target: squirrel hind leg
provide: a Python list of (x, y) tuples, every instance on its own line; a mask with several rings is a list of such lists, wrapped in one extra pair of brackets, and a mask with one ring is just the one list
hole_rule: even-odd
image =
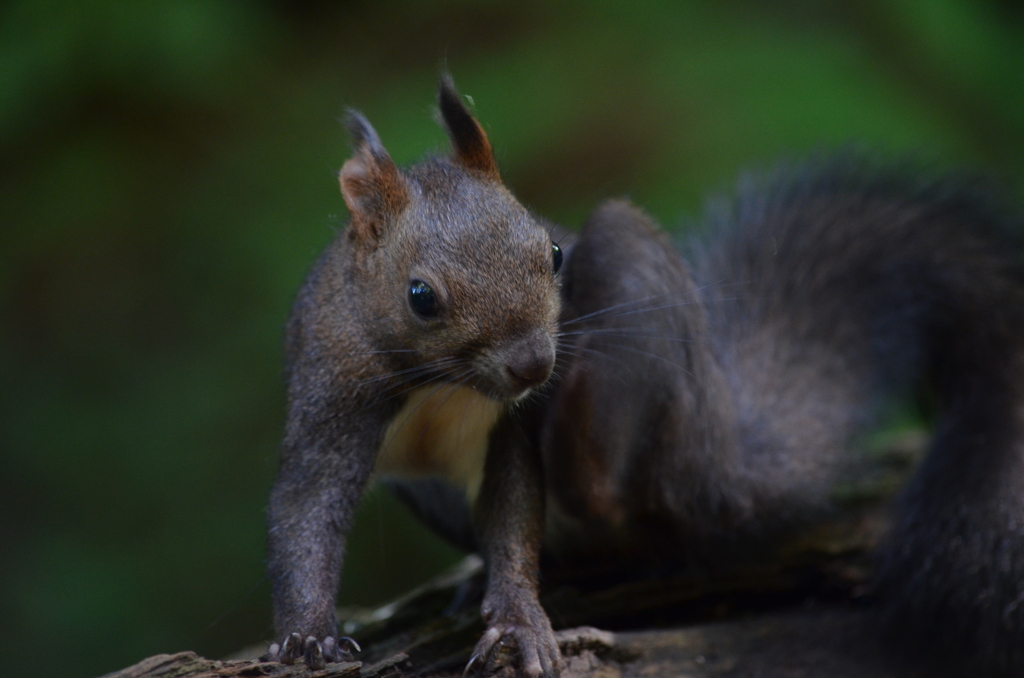
[[(653, 536), (646, 539), (665, 552), (664, 534), (703, 534), (727, 516), (743, 513), (745, 488), (735, 492), (728, 476), (735, 465), (735, 447), (730, 440), (729, 404), (722, 373), (713, 360), (700, 292), (678, 251), (650, 217), (625, 201), (610, 201), (597, 208), (585, 224), (566, 263), (564, 290), (568, 318), (562, 322), (560, 381), (551, 400), (543, 445), (550, 490), (563, 510), (589, 527), (606, 528), (604, 534), (635, 535), (651, 530)], [(679, 544), (680, 551), (688, 551), (693, 544)]]

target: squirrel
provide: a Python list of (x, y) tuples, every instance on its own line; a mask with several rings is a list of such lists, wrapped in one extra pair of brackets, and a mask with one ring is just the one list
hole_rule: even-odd
[[(574, 237), (527, 211), (503, 185), (487, 136), (444, 74), (439, 89), (439, 109), (454, 150), (400, 171), (362, 115), (349, 114), (355, 151), (338, 176), (351, 220), (312, 269), (295, 303), (286, 338), (289, 407), (280, 465), (268, 508), (268, 563), (278, 637), (264, 658), (319, 667), (358, 646), (337, 636), (334, 602), (346, 533), (371, 472), (398, 473), (392, 487), (413, 512), (449, 541), (482, 554), (488, 576), (481, 611), (487, 627), (467, 666), (467, 673), (492, 672), (509, 661), (522, 676), (557, 676), (561, 660), (550, 622), (537, 600), (541, 557), (580, 562), (593, 558), (676, 561), (759, 557), (782, 538), (835, 512), (832, 490), (852, 467), (854, 442), (899, 398), (927, 401), (934, 421), (930, 449), (894, 506), (891, 528), (877, 556), (873, 583), (885, 636), (911, 658), (955, 675), (1020, 675), (1024, 670), (1024, 262), (1020, 219), (984, 185), (954, 176), (934, 178), (848, 154), (782, 167), (763, 179), (745, 179), (735, 200), (714, 205), (684, 255), (643, 211), (619, 199), (600, 205)], [(494, 652), (507, 641), (515, 652)]]

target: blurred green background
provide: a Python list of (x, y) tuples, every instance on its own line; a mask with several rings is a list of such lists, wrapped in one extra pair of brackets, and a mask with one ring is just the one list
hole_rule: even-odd
[[(439, 65), (446, 62), (492, 138), (507, 182), (530, 207), (572, 226), (602, 197), (627, 194), (670, 226), (697, 212), (707, 192), (728, 188), (737, 170), (853, 141), (889, 154), (912, 149), (937, 162), (995, 170), (1019, 193), (1024, 177), (1024, 10), (1009, 0), (605, 2), (413, 2), (13, 0), (0, 5), (0, 647), (8, 676), (90, 676), (120, 668), (150, 654), (190, 649), (217, 657), (270, 636), (269, 588), (263, 574), (263, 505), (273, 475), (284, 406), (280, 350), (283, 322), (304, 272), (346, 218), (334, 176), (349, 152), (339, 117), (347, 104), (363, 110), (400, 164), (445, 145), (431, 115)], [(458, 555), (418, 529), (390, 498), (376, 491), (363, 504), (340, 594), (343, 604), (372, 604), (400, 592), (452, 562)]]

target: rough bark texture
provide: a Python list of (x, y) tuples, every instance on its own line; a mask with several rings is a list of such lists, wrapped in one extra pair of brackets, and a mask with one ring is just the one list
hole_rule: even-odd
[[(877, 509), (858, 511), (803, 537), (778, 553), (773, 562), (698, 577), (686, 574), (588, 589), (554, 584), (542, 593), (542, 601), (556, 629), (564, 660), (562, 678), (604, 678), (689, 676), (862, 678), (910, 676), (889, 665), (864, 631), (867, 612), (858, 604), (865, 586), (866, 555), (885, 526)], [(304, 666), (261, 663), (254, 659), (266, 649), (257, 645), (227, 661), (206, 660), (188, 652), (153, 657), (104, 678), (193, 678), (274, 676), (392, 678), (399, 676), (459, 676), (484, 628), (477, 607), (483, 588), (483, 571), (480, 559), (472, 555), (454, 569), (385, 607), (351, 616), (343, 631), (357, 639), (364, 649), (359, 662), (333, 663), (319, 671), (308, 671)], [(583, 624), (626, 630), (602, 632)]]

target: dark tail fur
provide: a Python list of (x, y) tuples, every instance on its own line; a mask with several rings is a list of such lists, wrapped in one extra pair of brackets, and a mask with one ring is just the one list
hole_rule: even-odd
[[(746, 182), (734, 204), (711, 214), (714, 243), (706, 246), (696, 278), (706, 283), (723, 281), (707, 307), (719, 354), (733, 385), (747, 466), (756, 470), (771, 447), (788, 449), (788, 469), (821, 469), (822, 480), (842, 466), (836, 451), (847, 446), (852, 432), (869, 421), (891, 396), (932, 393), (935, 412), (934, 436), (929, 453), (898, 502), (891, 532), (878, 560), (877, 589), (889, 640), (914, 647), (952, 673), (993, 676), (1024, 674), (1024, 274), (1020, 221), (1002, 208), (980, 184), (953, 177), (921, 182), (905, 169), (880, 169), (860, 160), (847, 158), (781, 171), (764, 183)], [(778, 468), (777, 458), (763, 467)]]

